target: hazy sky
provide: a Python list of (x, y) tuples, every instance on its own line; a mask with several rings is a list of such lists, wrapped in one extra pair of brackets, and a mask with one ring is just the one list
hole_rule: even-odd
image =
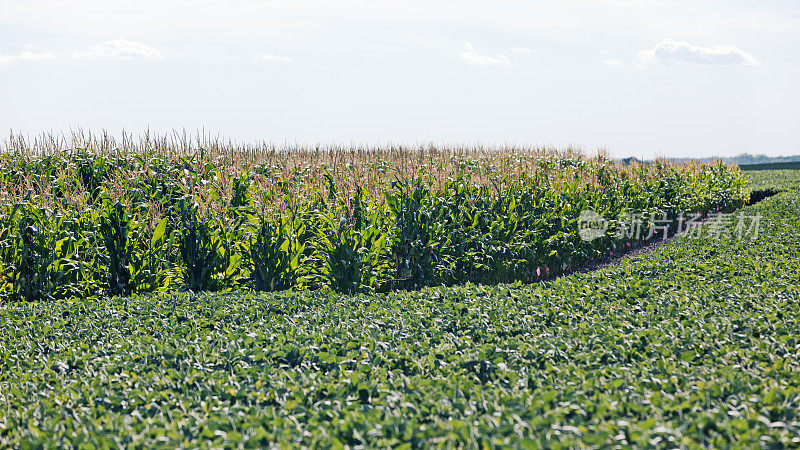
[(748, 153), (800, 154), (800, 3), (796, 1), (688, 0), (408, 1), (348, 0), (328, 1), (168, 0), (44, 1), (0, 0), (0, 136), (11, 130), (32, 134), (75, 127), (134, 131), (207, 130), (238, 141), (412, 143), (420, 141), (576, 145), (589, 151), (605, 146), (613, 156), (700, 156)]

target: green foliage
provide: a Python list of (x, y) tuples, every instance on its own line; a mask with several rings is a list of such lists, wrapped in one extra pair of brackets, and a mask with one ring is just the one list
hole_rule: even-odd
[[(465, 285), (375, 294), (342, 295), (327, 289), (300, 292), (197, 294), (189, 292), (119, 298), (94, 298), (6, 303), (0, 306), (0, 428), (0, 447), (190, 447), (383, 448), (387, 447), (664, 448), (795, 448), (800, 430), (800, 174), (778, 176), (783, 192), (742, 210), (747, 215), (761, 214), (762, 229), (757, 240), (679, 237), (647, 255), (635, 257), (597, 272), (570, 275), (533, 284)], [(527, 223), (527, 215), (549, 210), (555, 200), (531, 189), (493, 207), (490, 236), (517, 235), (512, 223)], [(548, 243), (533, 236), (534, 251), (522, 246), (512, 258), (524, 258), (570, 242), (565, 236)], [(316, 238), (288, 222), (282, 236), (303, 241)], [(561, 225), (560, 219), (549, 218), (533, 232)], [(459, 237), (465, 248), (487, 238)], [(158, 223), (159, 241), (169, 231)]]
[(422, 185), (421, 180), (415, 180), (413, 184), (405, 182), (398, 182), (393, 185), (393, 189), (384, 193), (391, 213), (394, 217), (393, 232), (390, 244), (391, 252), (394, 262), (394, 287), (406, 289), (414, 289), (433, 284), (446, 265), (437, 263), (443, 256), (438, 255), (434, 246), (436, 236), (440, 234), (442, 224), (438, 217), (432, 216), (432, 198), (427, 188)]
[(250, 191), (250, 186), (248, 178), (246, 177), (233, 177), (232, 191), (231, 201), (230, 199), (229, 207), (233, 209), (238, 209), (252, 206), (252, 201)]
[(304, 254), (305, 244), (298, 241), (298, 236), (303, 234), (305, 225), (302, 220), (284, 215), (279, 217), (275, 221), (271, 221), (262, 216), (258, 220), (256, 229), (250, 236), (250, 240), (243, 250), (244, 259), (250, 273), (250, 281), (255, 291), (266, 291), (270, 292), (288, 289), (295, 285), (296, 281), (301, 276), (300, 265)]
[[(53, 236), (48, 233), (49, 229), (47, 225), (47, 212), (23, 204), (16, 226), (17, 234), (12, 237), (12, 248), (15, 252), (11, 255), (11, 263), (8, 268), (11, 273), (12, 299), (39, 300), (50, 298), (53, 287), (53, 275), (51, 265), (55, 259), (54, 252), (55, 242)], [(9, 216), (16, 217), (19, 205), (16, 205)]]
[(131, 221), (124, 204), (117, 202), (106, 208), (106, 213), (101, 216), (99, 229), (103, 240), (106, 253), (108, 270), (108, 284), (112, 295), (129, 296), (133, 290), (132, 277), (130, 266), (133, 250), (133, 244), (130, 239), (129, 227)]
[(180, 234), (178, 241), (178, 246), (183, 266), (183, 281), (187, 289), (193, 292), (219, 289), (220, 285), (220, 276), (227, 268), (229, 262), (226, 258), (224, 235), (218, 231), (218, 227), (213, 214), (201, 215), (196, 204), (188, 204), (182, 200), (180, 209), (181, 213)]
[(335, 213), (321, 213), (315, 241), (314, 255), (322, 265), (321, 276), (326, 280), (326, 284), (337, 291), (350, 294), (373, 291), (379, 288), (381, 282), (385, 282), (387, 269), (387, 231), (382, 228), (382, 211), (364, 204), (362, 191), (358, 188), (352, 202), (351, 209), (346, 211), (344, 216), (336, 218)]
[[(271, 168), (253, 165), (233, 174), (227, 161), (204, 154), (164, 160), (147, 153), (102, 155), (84, 149), (58, 156), (0, 158), (0, 187), (9, 190), (31, 185), (25, 201), (0, 206), (2, 227), (0, 234), (0, 299), (31, 300), (129, 294), (186, 289), (194, 292), (225, 289), (267, 291), (326, 288), (350, 294), (466, 283), (538, 282), (567, 272), (631, 243), (612, 237), (616, 218), (625, 210), (643, 211), (675, 221), (680, 212), (728, 212), (743, 206), (751, 195), (742, 175), (736, 168), (721, 165), (679, 166), (659, 162), (627, 169), (602, 159), (543, 156), (539, 163), (543, 172), (506, 175), (477, 161), (460, 160), (456, 176), (433, 183), (432, 176), (396, 180), (391, 186), (373, 186), (371, 193), (357, 186), (345, 192), (325, 166), (320, 173), (323, 183), (317, 193), (294, 194), (290, 184), (309, 174), (299, 170), (261, 190), (257, 186), (269, 177), (278, 177)], [(607, 235), (588, 243), (581, 240), (577, 228), (579, 213), (591, 208), (611, 222)], [(69, 197), (72, 191), (84, 191), (83, 196)]]
[(89, 194), (92, 202), (98, 197), (104, 180), (107, 176), (112, 162), (104, 158), (90, 152), (84, 149), (78, 149), (78, 153), (72, 157), (77, 167), (77, 175), (80, 182), (83, 187)]

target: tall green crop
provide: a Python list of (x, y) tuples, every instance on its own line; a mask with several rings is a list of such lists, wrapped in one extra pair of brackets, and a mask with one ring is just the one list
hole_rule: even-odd
[(258, 291), (276, 291), (288, 289), (295, 285), (300, 275), (300, 266), (304, 254), (305, 244), (298, 241), (298, 236), (304, 234), (304, 225), (302, 221), (287, 215), (280, 215), (273, 222), (262, 216), (258, 218), (254, 230), (250, 235), (249, 243), (243, 250), (245, 263), (250, 272), (250, 280), (254, 289)]
[[(0, 298), (29, 300), (116, 295), (182, 289), (192, 290), (249, 289), (264, 291), (331, 288), (348, 294), (470, 282), (488, 284), (518, 280), (534, 282), (578, 268), (590, 261), (628, 247), (635, 238), (613, 235), (623, 225), (619, 218), (629, 211), (674, 221), (681, 212), (717, 213), (734, 211), (750, 198), (741, 171), (725, 165), (674, 165), (661, 162), (623, 166), (602, 158), (589, 159), (573, 154), (444, 155), (431, 152), (378, 154), (382, 159), (369, 161), (369, 153), (268, 154), (272, 164), (230, 153), (214, 156), (208, 151), (176, 155), (79, 150), (61, 154), (0, 157), (0, 195), (5, 201), (0, 219)], [(606, 234), (586, 242), (577, 233), (581, 211), (592, 210), (609, 223)]]
[(180, 235), (178, 243), (180, 255), (183, 265), (183, 281), (186, 288), (194, 292), (219, 289), (220, 285), (219, 274), (227, 268), (227, 264), (220, 235), (215, 225), (218, 225), (212, 214), (204, 216), (199, 213), (197, 205), (183, 201), (181, 205), (181, 222)]

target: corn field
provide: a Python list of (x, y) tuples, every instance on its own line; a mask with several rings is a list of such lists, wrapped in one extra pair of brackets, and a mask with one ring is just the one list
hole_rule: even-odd
[(350, 294), (463, 283), (536, 282), (568, 272), (628, 244), (609, 234), (590, 243), (580, 240), (576, 224), (581, 210), (591, 209), (611, 220), (624, 210), (644, 211), (675, 218), (680, 211), (730, 211), (741, 207), (750, 196), (739, 168), (718, 164), (619, 164), (604, 156), (588, 157), (577, 151), (526, 147), (409, 147), (240, 145), (204, 136), (123, 136), (122, 140), (78, 132), (70, 136), (44, 135), (33, 139), (12, 135), (1, 144), (0, 161), (0, 295), (2, 301), (114, 296), (175, 290), (194, 291), (316, 289), (328, 288)]

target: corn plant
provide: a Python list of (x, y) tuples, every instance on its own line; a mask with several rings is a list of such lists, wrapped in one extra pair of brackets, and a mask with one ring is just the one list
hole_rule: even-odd
[[(369, 209), (364, 202), (361, 189), (357, 188), (355, 196), (351, 201), (351, 209), (346, 209), (344, 215), (337, 217), (335, 211), (318, 214), (319, 224), (317, 230), (315, 256), (322, 265), (322, 272), (318, 276), (326, 281), (327, 285), (337, 291), (350, 294), (360, 292), (371, 292), (379, 289), (388, 269), (387, 258), (387, 236), (381, 229), (382, 222), (379, 209)], [(329, 197), (339, 200), (332, 188)]]
[(77, 176), (82, 186), (89, 194), (91, 200), (93, 201), (99, 196), (104, 179), (106, 178), (111, 169), (106, 158), (99, 157), (91, 152), (84, 149), (78, 149), (77, 153), (73, 157), (73, 163), (77, 170)]
[(300, 275), (300, 265), (305, 247), (304, 243), (298, 241), (297, 236), (303, 234), (305, 226), (302, 221), (285, 215), (280, 215), (273, 222), (262, 216), (257, 219), (257, 226), (250, 236), (249, 244), (243, 250), (244, 260), (250, 271), (250, 281), (254, 289), (258, 291), (276, 291), (288, 289), (295, 284)]
[(112, 295), (126, 296), (131, 294), (133, 290), (132, 276), (130, 266), (134, 246), (130, 239), (129, 226), (131, 221), (124, 204), (117, 202), (112, 205), (107, 206), (105, 212), (101, 217), (99, 229), (105, 245), (105, 253), (108, 269), (108, 282), (110, 291)]
[(179, 243), (179, 250), (182, 263), (184, 285), (189, 290), (195, 292), (217, 289), (220, 285), (219, 275), (228, 267), (219, 234), (215, 232), (213, 215), (209, 214), (205, 217), (199, 214), (197, 204), (188, 204), (184, 199), (181, 203), (181, 225)]
[(9, 268), (11, 274), (12, 298), (20, 300), (39, 300), (52, 299), (53, 283), (54, 276), (51, 266), (55, 259), (53, 252), (55, 245), (52, 233), (46, 227), (45, 217), (46, 212), (30, 206), (26, 204), (19, 208), (19, 218), (16, 224), (16, 233), (13, 237), (14, 256)]
[(394, 218), (393, 231), (389, 242), (393, 265), (393, 278), (392, 283), (395, 288), (414, 289), (434, 284), (438, 274), (446, 269), (446, 260), (434, 245), (441, 223), (438, 219), (436, 204), (428, 188), (424, 186), (421, 180), (417, 179), (412, 182), (395, 181), (391, 190), (384, 193), (390, 212)]

